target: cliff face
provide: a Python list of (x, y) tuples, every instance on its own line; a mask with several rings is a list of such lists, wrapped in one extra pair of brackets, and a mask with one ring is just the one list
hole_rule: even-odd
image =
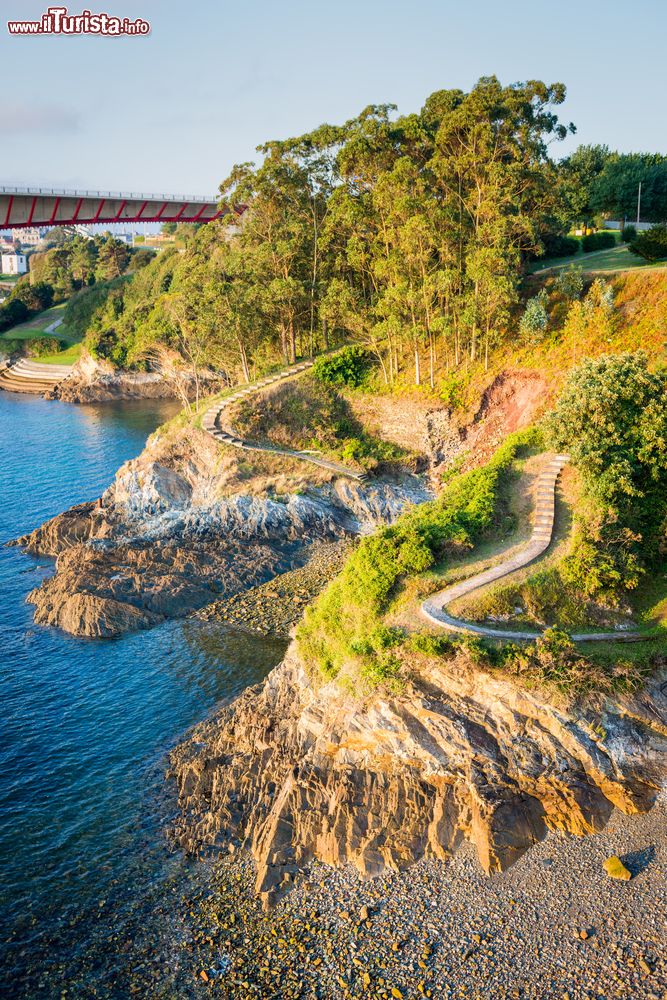
[(191, 738), (172, 754), (171, 773), (178, 783), (181, 812), (174, 836), (187, 850), (249, 848), (257, 862), (257, 890), (267, 905), (275, 901), (312, 857), (336, 866), (350, 861), (365, 878), (386, 868), (404, 869), (424, 855), (446, 859), (463, 837), (475, 843), (481, 865), (488, 874), (506, 868), (550, 829), (580, 835), (601, 829), (615, 806), (627, 814), (648, 810), (667, 775), (667, 698), (657, 687), (627, 702), (607, 703), (595, 714), (562, 710), (508, 682), (478, 670), (462, 658), (444, 666), (423, 665), (402, 694), (360, 703), (331, 683), (316, 691), (306, 675), (292, 646), (285, 661), (261, 685), (247, 691), (193, 731)]
[(57, 626), (78, 636), (109, 637), (134, 628), (146, 628), (257, 584), (303, 560), (311, 543), (348, 537), (394, 519), (407, 502), (419, 502), (428, 496), (420, 481), (410, 476), (402, 483), (385, 482), (364, 486), (343, 479), (285, 493), (266, 492), (254, 497), (233, 476), (218, 445), (199, 429), (178, 428), (152, 437), (142, 455), (121, 467), (113, 484), (97, 502), (77, 505), (17, 541), (32, 553), (57, 557), (55, 574), (29, 595), (37, 623)]

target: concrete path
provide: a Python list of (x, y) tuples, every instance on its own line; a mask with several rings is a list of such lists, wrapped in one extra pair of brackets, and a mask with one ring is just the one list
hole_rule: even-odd
[(338, 475), (363, 482), (367, 480), (367, 474), (358, 472), (338, 463), (319, 457), (314, 453), (299, 450), (283, 449), (276, 446), (264, 445), (243, 440), (232, 430), (223, 425), (223, 419), (226, 412), (233, 404), (262, 389), (291, 377), (297, 376), (313, 367), (314, 361), (305, 361), (240, 389), (213, 406), (203, 415), (202, 426), (205, 431), (220, 443), (248, 451), (255, 451), (295, 458), (331, 471)]
[[(563, 468), (569, 460), (568, 455), (557, 455), (547, 466), (538, 478), (537, 482), (533, 532), (527, 546), (510, 558), (491, 568), (453, 585), (427, 598), (421, 605), (421, 613), (431, 623), (450, 631), (501, 639), (529, 641), (539, 638), (541, 632), (499, 629), (471, 623), (453, 616), (446, 611), (448, 605), (459, 598), (506, 576), (531, 563), (549, 547), (552, 538), (555, 510), (555, 495), (556, 483)], [(579, 633), (571, 635), (572, 640), (579, 642), (592, 641), (634, 641), (643, 638), (638, 632), (614, 632), (600, 633)]]

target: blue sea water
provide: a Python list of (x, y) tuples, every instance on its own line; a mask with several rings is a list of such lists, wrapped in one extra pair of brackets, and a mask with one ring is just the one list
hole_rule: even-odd
[[(172, 404), (151, 402), (77, 406), (0, 392), (0, 787), (0, 933), (2, 996), (32, 997), (127, 996), (128, 963), (154, 962), (161, 981), (167, 981), (171, 904), (193, 865), (171, 850), (163, 832), (174, 803), (164, 776), (166, 753), (190, 726), (205, 716), (217, 702), (260, 680), (283, 656), (283, 642), (256, 638), (194, 621), (176, 622), (111, 641), (83, 640), (34, 625), (26, 594), (53, 570), (52, 562), (3, 545), (73, 504), (99, 496), (120, 464), (140, 452), (149, 433), (175, 410)], [(145, 936), (145, 955), (138, 943)]]

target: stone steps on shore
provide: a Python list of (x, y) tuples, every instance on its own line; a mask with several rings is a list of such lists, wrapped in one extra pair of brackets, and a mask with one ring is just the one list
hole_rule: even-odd
[(74, 366), (52, 365), (37, 362), (30, 359), (21, 359), (13, 364), (6, 365), (0, 369), (0, 389), (7, 391), (35, 394), (42, 394), (52, 389), (71, 374)]

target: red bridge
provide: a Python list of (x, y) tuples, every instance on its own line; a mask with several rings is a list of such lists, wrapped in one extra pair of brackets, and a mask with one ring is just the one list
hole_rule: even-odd
[(226, 213), (220, 208), (216, 199), (189, 195), (146, 194), (92, 191), (59, 190), (43, 188), (18, 188), (0, 187), (0, 229), (105, 223), (209, 222)]

